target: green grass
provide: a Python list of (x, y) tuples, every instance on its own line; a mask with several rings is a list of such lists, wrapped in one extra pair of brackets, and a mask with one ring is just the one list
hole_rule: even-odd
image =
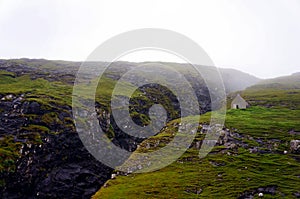
[(300, 89), (276, 89), (272, 88), (264, 89), (259, 89), (254, 87), (249, 89), (245, 90), (242, 94), (248, 102), (252, 105), (258, 105), (268, 107), (276, 108), (280, 109), (285, 108), (291, 109), (298, 110), (300, 109)]
[(14, 172), (16, 168), (15, 167), (15, 162), (20, 156), (20, 155), (19, 151), (22, 145), (20, 142), (14, 142), (14, 137), (12, 136), (2, 136), (0, 140), (0, 172), (5, 172), (3, 171), (10, 172)]
[(60, 119), (58, 117), (58, 113), (54, 112), (51, 112), (44, 114), (41, 119), (42, 122), (46, 125), (62, 124), (62, 120), (61, 122)]
[(39, 79), (32, 80), (29, 75), (26, 75), (18, 77), (7, 76), (0, 73), (0, 85), (1, 83), (0, 92), (2, 94), (26, 94), (26, 96), (29, 101), (32, 100), (39, 102), (43, 105), (50, 107), (54, 104), (71, 105), (71, 86), (64, 84), (60, 82), (50, 82), (44, 79), (39, 78)]
[(228, 110), (226, 117), (226, 128), (234, 128), (238, 129), (238, 132), (242, 134), (246, 134), (254, 137), (258, 137), (262, 138), (271, 139), (289, 140), (296, 137), (288, 134), (289, 131), (293, 129), (296, 131), (300, 131), (300, 110), (280, 109), (275, 109), (260, 107), (252, 107), (245, 110)]
[[(0, 92), (2, 94), (26, 94), (26, 100), (39, 102), (40, 104), (44, 105), (44, 108), (49, 108), (53, 107), (53, 104), (62, 105), (67, 105), (71, 106), (72, 98), (73, 87), (63, 82), (56, 81), (52, 82), (46, 80), (41, 78), (35, 79), (31, 79), (30, 75), (25, 75), (17, 77), (12, 73), (4, 71), (0, 71), (0, 85), (1, 83)], [(116, 81), (107, 77), (103, 76), (100, 80), (97, 87), (95, 96), (95, 100), (105, 107), (109, 107), (110, 103), (111, 95), (113, 91)], [(91, 99), (88, 94), (90, 90), (89, 84), (84, 84), (79, 85), (80, 92), (76, 93), (85, 99)], [(123, 90), (123, 94), (129, 93), (127, 92), (133, 86), (129, 84), (125, 84), (125, 89)], [(91, 83), (95, 83), (99, 79), (93, 79)], [(135, 92), (135, 95), (141, 94), (139, 92)]]
[[(62, 105), (67, 105), (71, 106), (73, 86), (65, 83), (57, 81), (51, 82), (41, 78), (35, 79), (31, 79), (30, 75), (25, 75), (17, 77), (13, 77), (15, 74), (4, 71), (0, 72), (0, 73), (0, 85), (1, 83), (0, 92), (2, 94), (26, 94), (26, 100), (32, 101), (36, 101), (46, 106), (51, 107), (55, 104)], [(116, 81), (109, 78), (104, 77), (99, 80), (99, 85), (96, 92), (96, 101), (98, 101), (106, 106), (107, 106), (111, 96)], [(89, 85), (83, 84), (78, 87), (83, 91), (79, 93), (84, 99), (86, 95), (90, 88)], [(98, 80), (94, 79), (93, 82)]]
[[(191, 161), (183, 161), (180, 159), (167, 167), (155, 172), (140, 174), (131, 174), (127, 176), (117, 176), (117, 178), (107, 182), (106, 187), (102, 187), (93, 198), (199, 198), (236, 198), (245, 191), (267, 186), (278, 186), (276, 195), (268, 196), (272, 198), (282, 198), (282, 194), (290, 198), (300, 185), (300, 181), (297, 176), (300, 172), (300, 164), (290, 157), (277, 154), (252, 154), (241, 148), (237, 155), (233, 156), (218, 154), (212, 154), (201, 160), (195, 158)], [(190, 149), (188, 152), (190, 156), (197, 156), (198, 151)], [(213, 162), (222, 162), (224, 166), (214, 166)], [(200, 196), (196, 193), (201, 190)]]
[(47, 127), (43, 126), (30, 124), (30, 125), (25, 127), (21, 127), (21, 130), (23, 130), (31, 132), (47, 133), (50, 131)]
[[(294, 159), (292, 154), (284, 155), (280, 153), (263, 154), (257, 153), (251, 153), (247, 150), (239, 147), (238, 151), (230, 150), (231, 155), (220, 153), (216, 153), (210, 154), (203, 159), (199, 159), (198, 154), (199, 151), (191, 148), (178, 160), (170, 165), (158, 171), (141, 174), (130, 174), (127, 176), (119, 176), (115, 179), (109, 180), (106, 185), (95, 194), (93, 198), (201, 198), (236, 198), (246, 191), (256, 190), (261, 187), (272, 186), (277, 186), (275, 195), (264, 194), (264, 198), (282, 198), (283, 196), (287, 198), (293, 198), (293, 194), (299, 190), (300, 184), (300, 164)], [(300, 137), (295, 135), (289, 135), (288, 131), (292, 129), (296, 131), (300, 131), (300, 110), (293, 110), (285, 108), (267, 108), (259, 106), (255, 106), (245, 110), (228, 110), (226, 117), (226, 127), (245, 135), (242, 141), (252, 146), (256, 146), (259, 144), (253, 140), (247, 139), (247, 135), (265, 141), (272, 139), (278, 139), (282, 141), (282, 146), (279, 146), (279, 150), (289, 150), (289, 141)], [(168, 128), (159, 134), (144, 141), (135, 153), (142, 152), (150, 152), (164, 146), (173, 139), (173, 134), (176, 130), (173, 124), (179, 122), (179, 120), (174, 120), (168, 124)], [(201, 116), (200, 123), (208, 123), (210, 118), (210, 113)], [(161, 141), (158, 146), (146, 149), (147, 144), (154, 146), (157, 141)], [(200, 141), (204, 137), (198, 134), (195, 139)], [(212, 151), (216, 152), (224, 147), (218, 146)], [(222, 163), (223, 166), (216, 166), (212, 163)], [(202, 193), (196, 195), (200, 189)], [(193, 121), (193, 117), (188, 118)], [(136, 157), (132, 154), (131, 158)]]

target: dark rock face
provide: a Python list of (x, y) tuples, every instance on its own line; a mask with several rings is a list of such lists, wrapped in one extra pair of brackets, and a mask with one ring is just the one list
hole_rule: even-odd
[(24, 113), (31, 114), (39, 114), (41, 113), (41, 109), (39, 104), (36, 102), (30, 102), (32, 103), (28, 103), (28, 106), (25, 106), (24, 109), (25, 109)]
[(2, 193), (2, 198), (20, 198), (20, 196), (27, 198), (35, 197), (36, 198), (79, 198), (80, 195), (83, 198), (87, 198), (100, 188), (100, 187), (110, 176), (111, 169), (103, 165), (92, 157), (90, 155), (83, 147), (78, 137), (73, 135), (69, 136), (62, 134), (49, 141), (50, 142), (40, 148), (37, 146), (25, 147), (24, 150), (30, 152), (17, 162), (17, 168), (16, 172), (5, 176), (6, 182), (6, 186)]
[[(65, 118), (71, 118), (71, 109), (51, 110), (43, 110), (38, 102), (30, 102), (23, 99), (22, 101), (15, 100), (11, 102), (9, 101), (0, 100), (0, 107), (2, 111), (0, 115), (0, 135), (4, 136), (13, 136), (16, 142), (22, 143), (20, 150), (20, 157), (16, 162), (16, 168), (14, 172), (1, 172), (0, 176), (5, 182), (5, 186), (0, 186), (0, 198), (88, 198), (93, 194), (110, 178), (112, 170), (92, 157), (82, 144), (80, 139), (75, 131), (65, 123), (53, 122), (48, 123), (41, 120), (51, 111), (56, 113), (63, 122)], [(29, 140), (19, 138), (29, 132), (25, 129), (31, 125), (42, 125), (49, 128), (50, 132), (41, 134), (41, 141), (33, 143)], [(37, 114), (37, 118), (28, 118), (33, 114)], [(12, 96), (16, 99), (20, 96)]]
[(0, 96), (1, 97), (0, 106), (0, 110), (2, 110), (0, 113), (0, 135), (13, 134), (15, 134), (20, 127), (24, 124), (25, 124), (27, 119), (23, 117), (21, 117), (21, 111), (20, 107), (22, 102), (21, 103), (22, 97), (18, 98), (15, 96), (11, 95), (11, 99), (9, 100), (4, 96)]
[[(0, 107), (2, 111), (0, 114), (0, 136), (14, 136), (14, 141), (22, 144), (19, 152), (20, 156), (15, 163), (15, 172), (1, 172), (0, 176), (5, 182), (5, 186), (0, 186), (0, 198), (88, 198), (96, 192), (111, 176), (113, 170), (95, 159), (84, 147), (78, 135), (72, 122), (72, 114), (71, 107), (66, 106), (50, 107), (43, 107), (37, 102), (26, 101), (26, 95), (12, 96), (10, 100), (0, 100)], [(113, 131), (113, 135), (112, 142), (117, 146), (132, 152), (137, 149), (137, 145), (144, 140), (131, 136), (121, 131), (114, 120), (113, 116), (98, 105), (96, 105), (99, 111), (98, 117), (101, 128), (106, 132)], [(39, 131), (40, 140), (34, 142), (27, 136), (33, 131)], [(40, 130), (36, 126), (41, 128)]]

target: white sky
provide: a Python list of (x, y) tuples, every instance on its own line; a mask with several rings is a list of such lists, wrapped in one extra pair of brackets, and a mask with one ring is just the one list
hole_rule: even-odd
[[(195, 41), (206, 51), (218, 67), (234, 68), (264, 78), (290, 74), (300, 70), (300, 0), (190, 0), (186, 1), (172, 0), (98, 0), (92, 1), (64, 0), (0, 0), (0, 58), (19, 58), (23, 57), (83, 61), (100, 44), (111, 37), (126, 31), (139, 28), (161, 28), (173, 30), (183, 34)], [(165, 56), (164, 54), (148, 52), (127, 56), (127, 60), (134, 61), (158, 60), (163, 61), (178, 61), (171, 56)]]

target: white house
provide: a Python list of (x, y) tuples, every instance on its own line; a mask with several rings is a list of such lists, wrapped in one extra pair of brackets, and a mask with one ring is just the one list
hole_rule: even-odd
[(231, 108), (234, 109), (245, 109), (250, 105), (238, 94), (233, 100), (231, 104)]

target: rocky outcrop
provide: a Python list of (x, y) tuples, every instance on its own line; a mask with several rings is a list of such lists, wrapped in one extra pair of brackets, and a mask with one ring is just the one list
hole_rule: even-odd
[[(15, 160), (12, 171), (1, 171), (0, 178), (5, 181), (0, 187), (1, 192), (0, 198), (87, 198), (94, 194), (111, 176), (113, 170), (95, 159), (85, 148), (76, 132), (72, 117), (72, 112), (71, 107), (64, 105), (52, 104), (51, 107), (36, 101), (28, 100), (26, 94), (15, 95), (14, 94), (0, 95), (0, 122), (0, 134), (1, 138), (12, 137), (14, 143), (20, 144), (18, 153), (20, 157)], [(129, 151), (134, 151), (143, 139), (130, 136), (119, 129), (109, 111), (97, 104), (96, 106), (100, 126), (109, 136), (114, 144)]]
[(44, 107), (37, 102), (26, 100), (26, 95), (12, 95), (1, 96), (0, 107), (1, 111), (0, 116), (0, 134), (2, 139), (9, 137), (13, 137), (13, 143), (19, 143), (19, 158), (16, 159), (12, 170), (8, 171), (1, 171), (0, 176), (4, 181), (0, 187), (0, 198), (88, 198), (100, 188), (111, 175), (112, 170), (92, 157), (82, 144), (80, 139), (75, 131), (72, 121), (71, 108), (67, 106), (54, 108)]
[[(76, 131), (72, 117), (72, 110), (70, 106), (57, 101), (53, 98), (51, 102), (43, 103), (43, 97), (47, 98), (47, 91), (41, 96), (36, 95), (34, 87), (30, 91), (21, 93), (17, 92), (11, 93), (8, 88), (4, 93), (0, 93), (0, 142), (8, 151), (4, 159), (6, 165), (0, 171), (0, 198), (88, 198), (98, 190), (111, 176), (112, 170), (92, 157), (83, 145)], [(23, 60), (0, 60), (0, 71), (5, 71), (4, 77), (16, 79), (25, 75), (29, 75), (28, 81), (41, 78), (50, 81), (57, 81), (66, 85), (72, 85), (76, 76), (77, 71), (81, 63), (55, 61), (21, 59)], [(148, 85), (140, 89), (149, 100), (144, 100), (140, 98), (132, 99), (131, 103), (133, 119), (136, 124), (143, 126), (147, 119), (150, 106), (157, 103), (163, 103), (168, 112), (168, 121), (179, 117), (179, 105), (176, 96), (166, 89), (153, 85)], [(116, 146), (133, 152), (144, 139), (131, 136), (121, 131), (118, 127), (108, 107), (96, 103), (99, 122), (101, 127)], [(187, 77), (195, 91), (200, 104), (201, 114), (210, 110), (210, 102), (207, 88), (201, 84), (197, 84), (196, 78)], [(113, 80), (117, 80), (135, 65), (118, 62), (113, 65), (111, 70), (105, 75)], [(189, 103), (189, 96), (185, 96), (185, 100)]]

